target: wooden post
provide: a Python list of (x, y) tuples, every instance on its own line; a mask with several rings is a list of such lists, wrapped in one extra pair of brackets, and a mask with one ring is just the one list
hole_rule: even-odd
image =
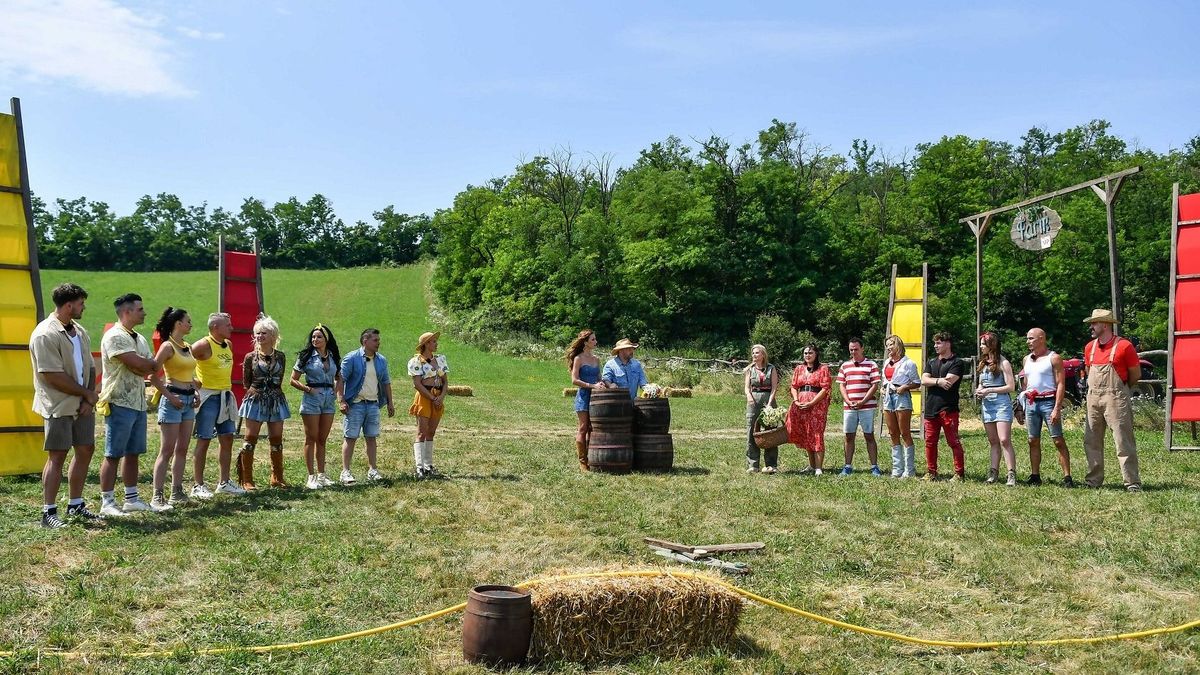
[(1173, 184), (1171, 199), (1171, 228), (1169, 270), (1168, 276), (1169, 288), (1167, 343), (1167, 356), (1165, 378), (1165, 442), (1168, 453), (1173, 449), (1173, 425), (1171, 417), (1174, 383), (1173, 363), (1175, 336), (1175, 315), (1174, 310), (1177, 269), (1177, 252), (1179, 225), (1179, 182)]
[(1107, 225), (1107, 232), (1110, 262), (1110, 300), (1113, 313), (1118, 322), (1114, 327), (1114, 334), (1119, 334), (1120, 322), (1124, 320), (1118, 279), (1119, 261), (1116, 240), (1116, 230), (1114, 209), (1115, 201), (1126, 177), (1122, 175), (1115, 178), (1105, 180), (1103, 190), (1097, 185), (1091, 185), (1092, 189), (1105, 204)]
[(15, 124), (18, 156), (19, 176), (22, 203), (28, 232), (29, 269), (37, 316), (39, 323), (46, 316), (41, 289), (37, 242), (32, 207), (32, 193), (30, 188), (23, 129), (23, 125), (19, 98), (14, 97), (9, 100)]

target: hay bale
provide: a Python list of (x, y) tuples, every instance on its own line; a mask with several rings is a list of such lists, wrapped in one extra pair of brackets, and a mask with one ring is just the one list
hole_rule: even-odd
[(625, 660), (647, 655), (664, 658), (679, 658), (729, 644), (735, 635), (743, 604), (740, 597), (720, 586), (700, 579), (673, 577), (664, 572), (660, 577), (596, 578), (551, 581), (532, 587), (534, 628), (529, 657), (536, 661), (601, 662)]
[(576, 393), (577, 393), (578, 389), (577, 387), (567, 387), (563, 389), (563, 397), (571, 398), (575, 397)]
[(667, 387), (664, 394), (669, 398), (692, 398), (692, 389), (688, 388), (671, 388)]
[(447, 395), (454, 396), (473, 397), (473, 391), (472, 387), (463, 385), (450, 385), (447, 390)]

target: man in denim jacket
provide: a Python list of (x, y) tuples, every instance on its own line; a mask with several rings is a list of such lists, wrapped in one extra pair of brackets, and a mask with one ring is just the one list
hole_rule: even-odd
[(342, 378), (335, 391), (336, 400), (344, 416), (344, 439), (342, 449), (342, 470), (339, 481), (345, 485), (355, 484), (356, 480), (350, 470), (351, 461), (356, 441), (360, 434), (366, 437), (366, 452), (369, 466), (367, 481), (380, 481), (383, 477), (376, 467), (377, 438), (380, 431), (380, 409), (386, 405), (389, 417), (394, 417), (395, 413), (390, 376), (386, 360), (379, 352), (380, 334), (377, 328), (367, 328), (360, 336), (361, 348), (350, 353), (343, 360), (341, 368)]
[(611, 350), (613, 357), (604, 365), (602, 373), (602, 380), (614, 386), (628, 388), (631, 398), (637, 398), (638, 390), (649, 383), (642, 364), (632, 356), (638, 345), (627, 339), (623, 338)]

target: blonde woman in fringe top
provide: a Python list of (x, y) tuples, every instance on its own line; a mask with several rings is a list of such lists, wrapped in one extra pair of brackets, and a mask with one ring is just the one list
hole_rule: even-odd
[(410, 414), (417, 418), (417, 436), (413, 447), (417, 478), (422, 479), (440, 476), (433, 464), (433, 449), (436, 430), (444, 411), (444, 400), (448, 385), (448, 366), (445, 357), (436, 353), (440, 332), (426, 332), (421, 335), (417, 344), (417, 352), (408, 363), (408, 373), (412, 378), (415, 394), (409, 410)]
[[(764, 407), (774, 407), (778, 382), (778, 374), (773, 364), (769, 363), (766, 348), (760, 344), (754, 344), (751, 350), (751, 362), (744, 371), (744, 390), (746, 401), (747, 443), (746, 457), (748, 473), (760, 472), (760, 451), (754, 439), (754, 434), (758, 428), (758, 419)], [(767, 474), (777, 473), (778, 455), (778, 448), (769, 448), (762, 452), (764, 461), (761, 471)]]
[(239, 456), (239, 479), (244, 489), (255, 489), (252, 476), (254, 453), (262, 425), (267, 424), (272, 471), (270, 481), (271, 487), (290, 488), (284, 478), (283, 459), (283, 422), (290, 417), (290, 410), (281, 386), (287, 370), (287, 356), (276, 348), (279, 341), (279, 327), (275, 320), (265, 315), (260, 315), (253, 327), (254, 350), (247, 354), (243, 363), (243, 383), (248, 387), (239, 412), (245, 425), (244, 445)]

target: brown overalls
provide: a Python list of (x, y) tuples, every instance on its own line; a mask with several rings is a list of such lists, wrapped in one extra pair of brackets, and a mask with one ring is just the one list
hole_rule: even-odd
[(1089, 369), (1087, 375), (1088, 391), (1086, 401), (1084, 444), (1088, 468), (1086, 483), (1092, 487), (1099, 487), (1104, 481), (1104, 437), (1107, 427), (1112, 429), (1123, 480), (1125, 486), (1140, 485), (1137, 454), (1134, 434), (1131, 396), (1129, 388), (1120, 378), (1112, 364), (1118, 345), (1114, 343), (1110, 351), (1108, 363), (1096, 363), (1094, 359), (1097, 343), (1095, 339), (1087, 345)]

